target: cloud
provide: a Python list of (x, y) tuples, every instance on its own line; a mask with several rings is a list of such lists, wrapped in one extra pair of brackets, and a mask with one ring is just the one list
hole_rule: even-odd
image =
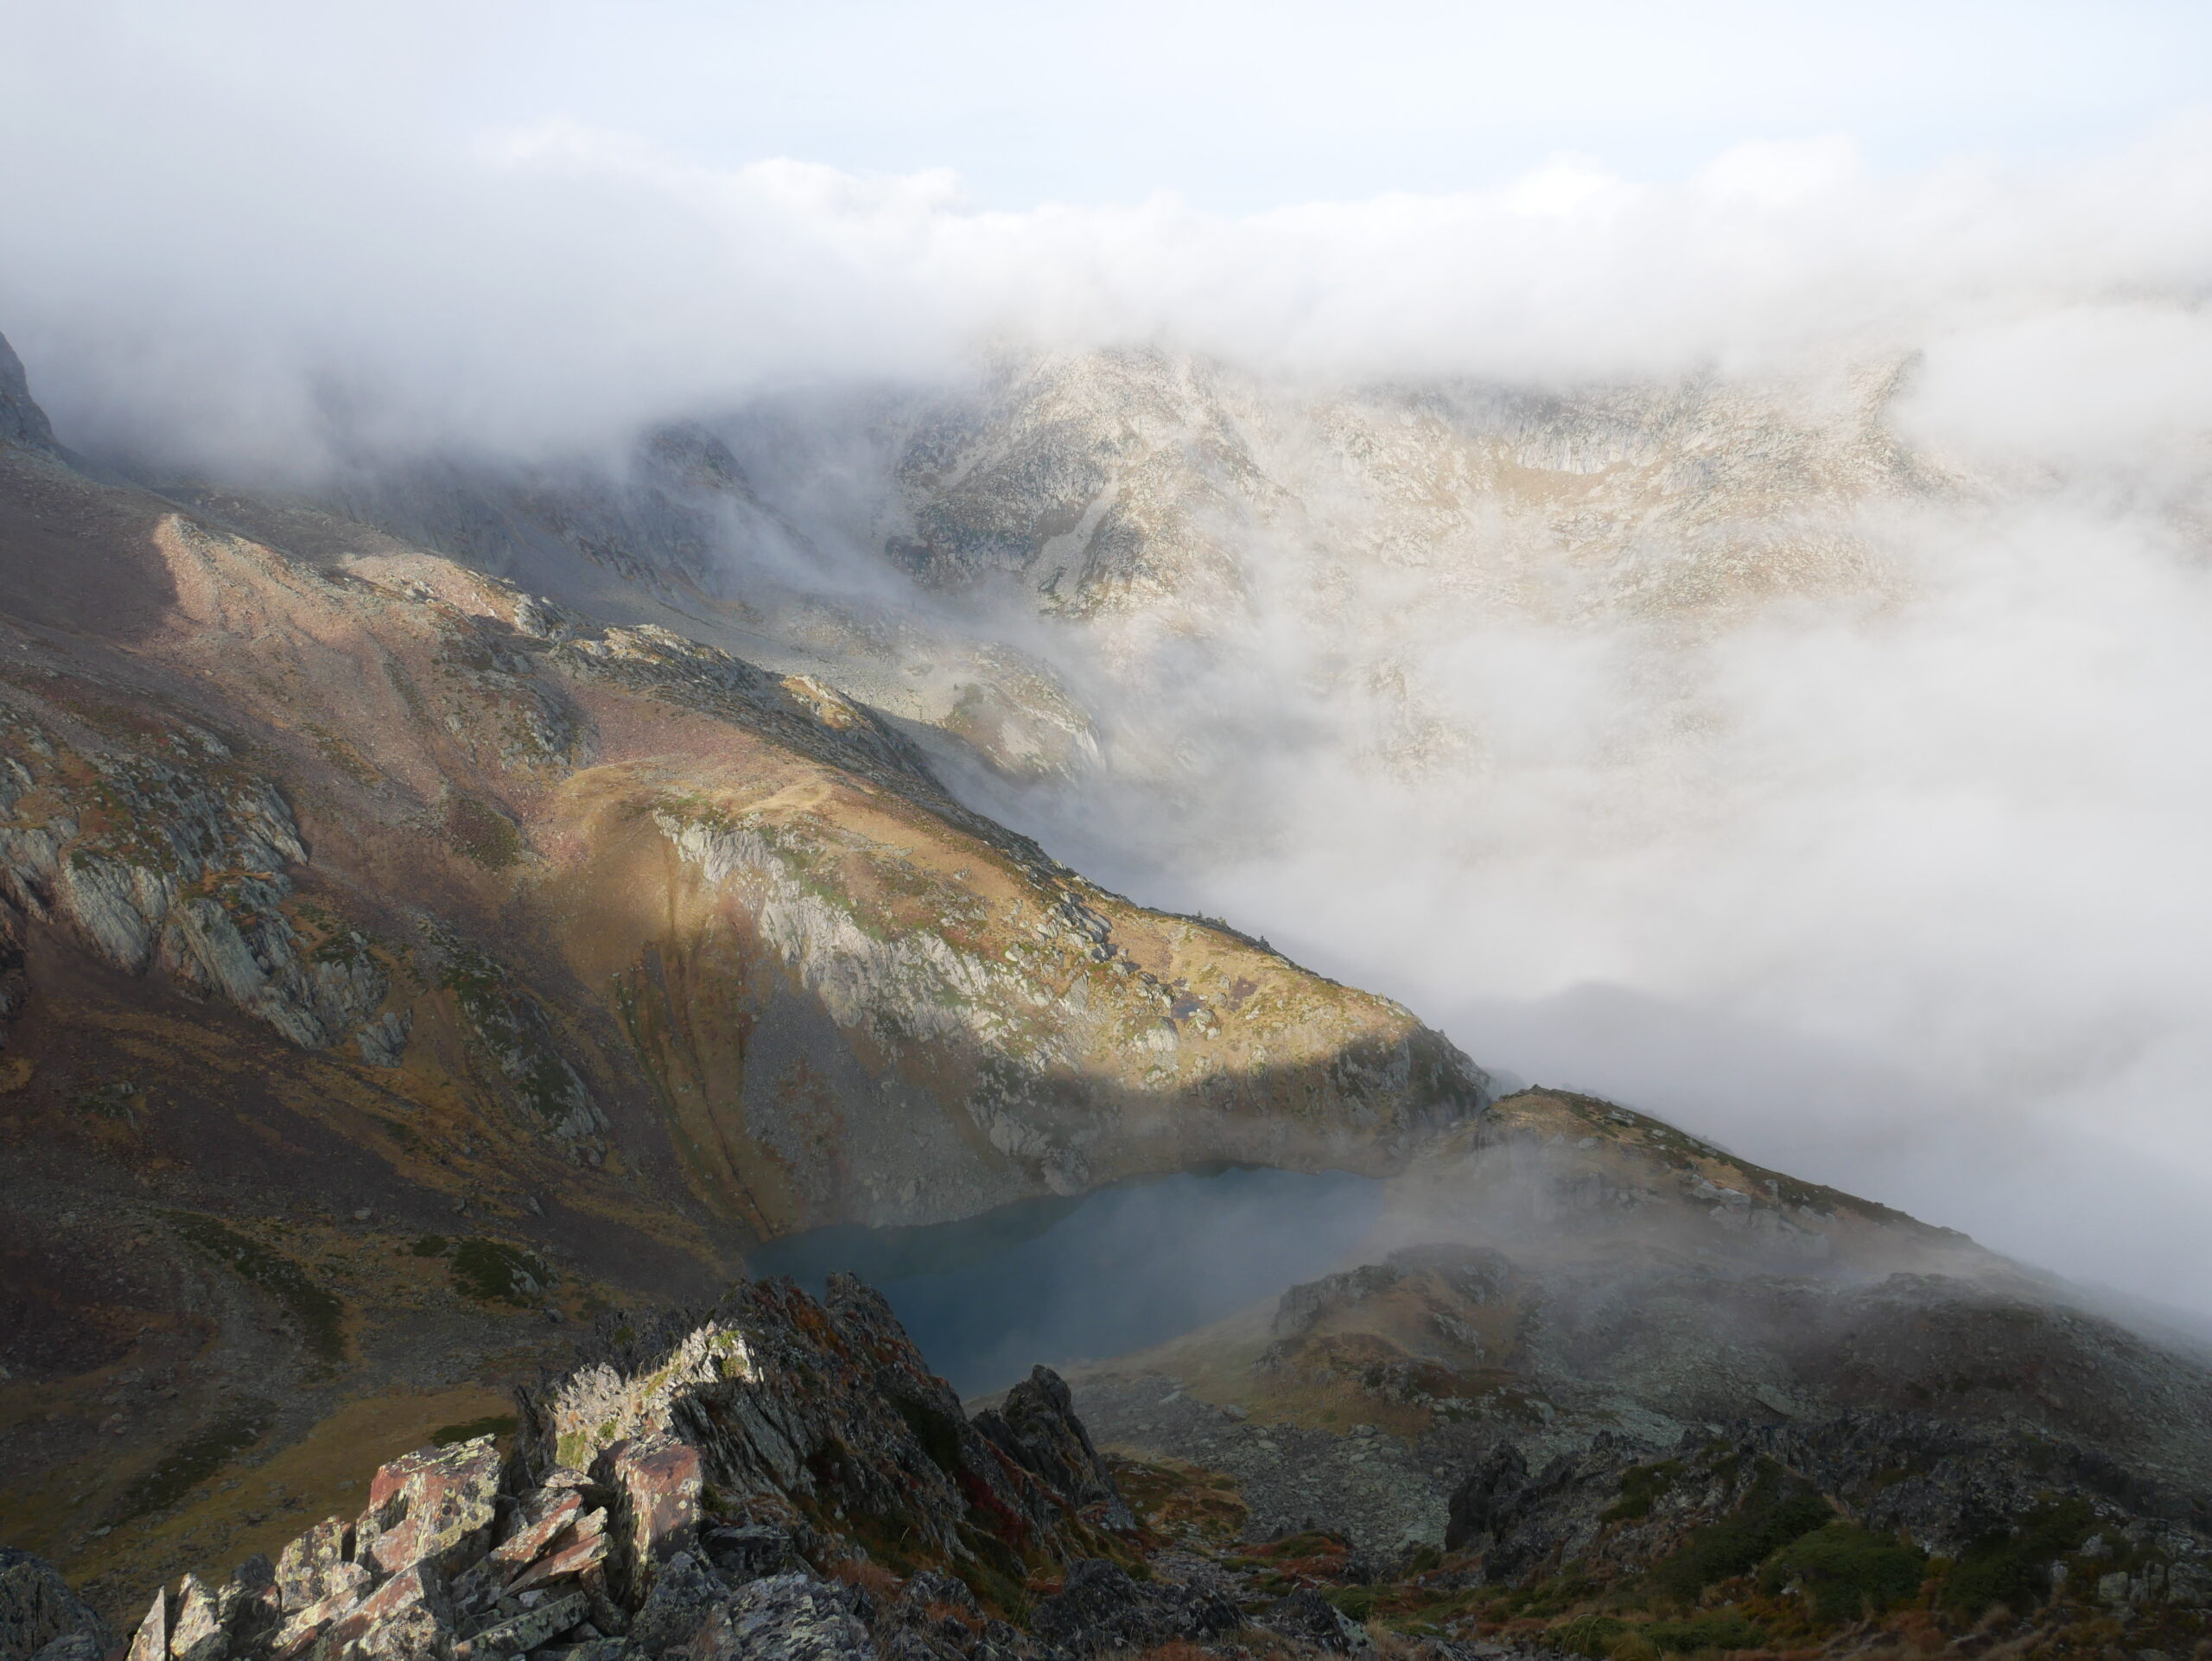
[[(1140, 652), (1102, 703), (1147, 735), (1178, 735), (1182, 770), (1130, 765), (1072, 803), (1008, 803), (1058, 849), (1151, 900), (1235, 918), (1327, 972), (1402, 997), (1485, 1063), (1656, 1111), (1764, 1162), (1886, 1200), (2063, 1271), (2212, 1311), (2212, 1297), (2171, 1270), (2212, 1252), (2212, 1222), (2190, 1197), (2212, 1184), (2212, 1119), (2197, 1082), (2212, 1074), (2212, 879), (2200, 851), (2212, 790), (2202, 713), (2212, 708), (2212, 577), (2203, 532), (2104, 470), (1997, 489), (1980, 482), (1842, 514), (1877, 554), (1878, 582), (1758, 602), (1731, 616), (1519, 609), (1435, 568), (1407, 582), (1300, 591), (1300, 561), (1281, 547), (1256, 549), (1299, 616), (1223, 631), (1198, 676)], [(1400, 687), (1464, 742), (1400, 767), (1387, 754), (1405, 723)], [(2022, 392), (1999, 381), (1977, 417), (2002, 423)], [(2068, 404), (2064, 383), (2027, 389), (2054, 410)], [(1485, 556), (1479, 532), (1458, 546), (1470, 565)]]
[(2212, 261), (2212, 126), (2178, 127), (2117, 157), (2026, 171), (1964, 162), (1906, 176), (1872, 174), (1846, 139), (1744, 144), (1679, 183), (1630, 183), (1586, 161), (1561, 161), (1493, 189), (1313, 203), (1231, 216), (1161, 194), (1132, 205), (981, 210), (942, 169), (869, 176), (791, 160), (715, 168), (650, 140), (565, 117), (467, 121), (424, 61), (481, 64), (512, 39), (483, 26), (448, 38), (405, 7), (380, 31), (341, 14), (297, 27), (184, 30), (143, 10), (96, 6), (18, 15), (13, 25), (46, 73), (20, 76), (0, 106), (0, 140), (18, 162), (0, 174), (0, 318), (78, 441), (159, 452), (188, 464), (321, 466), (335, 449), (470, 444), (526, 453), (616, 444), (641, 421), (738, 402), (762, 389), (827, 378), (941, 376), (984, 341), (1065, 347), (1153, 340), (1280, 373), (1335, 379), (1450, 375), (1569, 382), (1745, 364), (1827, 345), (1916, 344), (1963, 328), (2016, 326), (2057, 296), (2084, 306), (2195, 290)]
[(2134, 475), (2202, 468), (2212, 447), (2212, 315), (2196, 305), (2137, 303), (2069, 304), (1966, 327), (1931, 342), (1913, 398), (1901, 413), (1904, 429), (1916, 439), (1986, 465), (2041, 468), (2077, 475), (2107, 468)]

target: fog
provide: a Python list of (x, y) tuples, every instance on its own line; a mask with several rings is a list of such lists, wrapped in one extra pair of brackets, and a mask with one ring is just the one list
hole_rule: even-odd
[(1637, 607), (1608, 588), (1624, 564), (1691, 547), (1664, 524), (1606, 566), (1537, 538), (1514, 544), (1528, 602), (1464, 580), (1502, 540), (1477, 522), (1415, 561), (1357, 558), (1319, 533), (1363, 522), (1313, 471), (1287, 416), (1265, 434), (1268, 462), (1319, 503), (1296, 534), (1252, 519), (1224, 529), (1245, 588), (1205, 626), (1146, 612), (1090, 625), (1039, 619), (1007, 595), (924, 596), (874, 557), (889, 476), (867, 444), (826, 506), (801, 446), (762, 480), (807, 520), (806, 549), (732, 541), (730, 570), (885, 603), (1051, 663), (1097, 725), (1097, 764), (1046, 788), (969, 776), (963, 788), (1138, 898), (1227, 916), (1322, 970), (1402, 997), (1487, 1066), (1618, 1097), (1771, 1164), (1870, 1193), (2073, 1275), (2212, 1311), (2211, 1185), (2212, 723), (2212, 126), (2184, 121), (2099, 155), (1874, 169), (1847, 138), (1742, 143), (1679, 179), (1634, 180), (1571, 159), (1480, 188), (1215, 213), (1167, 194), (1117, 205), (979, 209), (948, 172), (853, 174), (800, 158), (723, 165), (571, 118), (466, 124), (372, 99), (360, 78), (308, 86), (207, 55), (184, 76), (168, 43), (105, 23), (16, 16), (11, 26), (71, 74), (16, 80), (0, 111), (0, 318), (66, 442), (138, 465), (312, 489), (340, 471), (436, 455), (615, 465), (646, 424), (686, 416), (754, 424), (781, 399), (926, 398), (1025, 353), (1139, 347), (1195, 355), (1283, 409), (1414, 384), (1584, 398), (1606, 387), (1828, 386), (1869, 365), (1897, 372), (1879, 420), (1923, 469), (1913, 487), (1758, 510), (1779, 536), (1848, 546), (1844, 576), (1745, 589), (1723, 607)]

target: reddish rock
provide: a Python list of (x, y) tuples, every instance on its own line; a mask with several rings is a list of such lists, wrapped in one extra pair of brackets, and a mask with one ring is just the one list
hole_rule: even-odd
[(421, 1645), (416, 1654), (430, 1653), (437, 1636), (448, 1631), (451, 1625), (435, 1577), (435, 1567), (418, 1562), (391, 1577), (328, 1627), (317, 1646), (318, 1652), (336, 1657), (349, 1645), (375, 1637), (381, 1650), (365, 1646), (363, 1652), (409, 1654), (410, 1645)]
[(423, 1561), (445, 1567), (480, 1552), (494, 1518), (500, 1463), (493, 1439), (488, 1436), (448, 1448), (419, 1450), (379, 1468), (371, 1485), (368, 1507), (356, 1525), (355, 1562), (368, 1562), (383, 1573), (393, 1574)]
[(229, 1646), (217, 1595), (195, 1575), (187, 1573), (178, 1589), (176, 1618), (168, 1639), (169, 1661), (221, 1661)]
[(505, 1590), (504, 1595), (513, 1596), (563, 1578), (582, 1575), (602, 1563), (608, 1554), (608, 1538), (602, 1531), (594, 1531), (589, 1537), (575, 1540), (526, 1568)]
[(493, 1563), (518, 1566), (531, 1562), (582, 1511), (582, 1497), (572, 1489), (562, 1493), (539, 1514), (493, 1549), (489, 1558)]
[(604, 1451), (599, 1467), (617, 1496), (612, 1526), (611, 1564), (625, 1595), (635, 1602), (646, 1596), (658, 1566), (696, 1541), (703, 1469), (697, 1448), (664, 1434), (616, 1443)]

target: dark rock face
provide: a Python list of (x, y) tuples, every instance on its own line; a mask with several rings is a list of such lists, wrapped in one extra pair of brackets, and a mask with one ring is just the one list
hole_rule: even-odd
[(1237, 1607), (1219, 1596), (1182, 1586), (1139, 1583), (1120, 1565), (1100, 1560), (1085, 1560), (1070, 1569), (1063, 1591), (1038, 1601), (1031, 1622), (1037, 1635), (1079, 1656), (1095, 1656), (1119, 1650), (1139, 1650), (1177, 1639), (1194, 1640), (1219, 1636), (1244, 1624)]
[(49, 451), (55, 448), (53, 432), (45, 413), (31, 398), (22, 363), (4, 336), (0, 336), (0, 443), (10, 443)]
[(29, 1661), (31, 1657), (46, 1657), (49, 1649), (77, 1642), (94, 1656), (104, 1654), (110, 1643), (106, 1629), (96, 1613), (73, 1594), (53, 1566), (29, 1553), (0, 1546), (0, 1661)]
[[(986, 1601), (1018, 1608), (1020, 1581), (1080, 1559), (1056, 1606), (1071, 1631), (1096, 1616), (1107, 1633), (1201, 1636), (1239, 1625), (1234, 1606), (1172, 1589), (1141, 1588), (1096, 1551), (1128, 1551), (1109, 1531), (1135, 1524), (1056, 1375), (1040, 1368), (986, 1429), (966, 1420), (948, 1384), (932, 1376), (880, 1296), (846, 1276), (818, 1303), (790, 1282), (745, 1282), (701, 1316), (607, 1317), (584, 1365), (522, 1397), (517, 1449), (503, 1462), (491, 1437), (409, 1454), (380, 1468), (355, 1521), (327, 1520), (217, 1588), (190, 1576), (157, 1594), (131, 1642), (130, 1661), (462, 1661), (522, 1654), (624, 1661), (873, 1661), (886, 1643), (905, 1661), (1043, 1661), (1033, 1640), (986, 1611)], [(102, 1643), (97, 1622), (46, 1566), (15, 1555), (0, 1575), (0, 1656), (24, 1661), (48, 1640), (79, 1631)], [(887, 1607), (862, 1586), (897, 1578), (872, 1561), (871, 1544), (907, 1572), (904, 1592)]]
[(1261, 1623), (1274, 1632), (1332, 1654), (1369, 1656), (1374, 1653), (1374, 1641), (1363, 1626), (1353, 1621), (1315, 1590), (1307, 1587), (1285, 1595), (1268, 1608)]
[(873, 1661), (877, 1651), (868, 1630), (830, 1586), (804, 1574), (791, 1573), (753, 1581), (727, 1603), (683, 1653), (697, 1661), (715, 1658), (746, 1658), (747, 1661)]
[(1497, 1537), (1510, 1531), (1518, 1517), (1529, 1490), (1528, 1463), (1518, 1448), (1509, 1443), (1497, 1448), (1477, 1467), (1451, 1496), (1446, 1538), (1446, 1549), (1458, 1550), (1483, 1537)]
[(1007, 1391), (1000, 1408), (976, 1415), (975, 1429), (993, 1446), (1048, 1486), (1072, 1498), (1088, 1512), (1094, 1510), (1109, 1528), (1128, 1529), (1135, 1524), (1108, 1475), (1087, 1431), (1074, 1413), (1069, 1388), (1055, 1371), (1041, 1365)]

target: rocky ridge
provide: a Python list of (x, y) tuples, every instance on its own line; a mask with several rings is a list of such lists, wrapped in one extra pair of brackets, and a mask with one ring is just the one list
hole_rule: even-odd
[(1247, 1540), (1326, 1525), (1365, 1553), (1386, 1555), (1446, 1543), (1455, 1476), (1510, 1439), (1537, 1464), (1605, 1438), (1649, 1458), (1722, 1425), (1805, 1426), (1853, 1414), (1905, 1414), (1942, 1435), (2001, 1425), (2094, 1454), (2183, 1494), (2212, 1497), (2212, 1356), (2199, 1341), (2137, 1331), (2075, 1290), (1866, 1200), (1756, 1168), (1645, 1116), (1586, 1097), (1534, 1090), (1501, 1099), (1479, 1129), (1455, 1134), (1393, 1183), (1370, 1261), (1289, 1290), (1278, 1301), (1144, 1353), (1071, 1371), (1077, 1407), (1105, 1442), (1225, 1472), (1241, 1486)]
[[(1141, 1535), (1053, 1375), (1044, 1368), (973, 1421), (926, 1367), (877, 1294), (839, 1276), (819, 1304), (788, 1282), (741, 1282), (711, 1312), (606, 1316), (581, 1366), (520, 1395), (521, 1424), (505, 1456), (490, 1435), (410, 1454), (380, 1468), (355, 1519), (330, 1518), (215, 1583), (190, 1574), (156, 1591), (127, 1647), (131, 1661), (265, 1661), (270, 1658), (556, 1656), (592, 1661), (682, 1656), (901, 1657), (904, 1661), (1031, 1661), (1236, 1629), (1243, 1617), (1216, 1596), (1135, 1586), (1121, 1563), (1141, 1563)], [(97, 1620), (35, 1559), (10, 1558), (0, 1581), (0, 1655), (55, 1661), (103, 1637)]]

